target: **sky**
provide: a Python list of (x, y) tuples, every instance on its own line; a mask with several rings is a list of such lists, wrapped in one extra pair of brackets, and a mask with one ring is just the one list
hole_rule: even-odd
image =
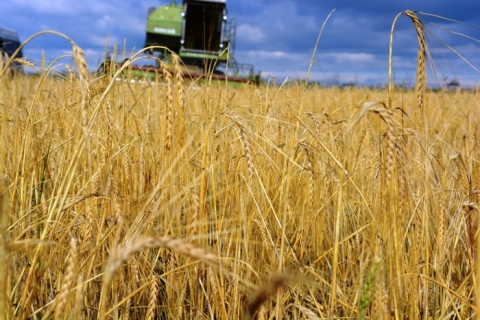
[[(428, 64), (429, 72), (427, 76), (429, 85), (437, 86), (457, 78), (463, 87), (472, 87), (480, 83), (480, 1), (470, 0), (419, 0), (413, 1), (357, 0), (227, 0), (228, 18), (235, 18), (237, 23), (236, 56), (237, 62), (253, 64), (257, 72), (261, 71), (262, 78), (268, 79), (274, 76), (279, 83), (285, 79), (305, 79), (320, 30), (328, 15), (335, 10), (325, 25), (314, 59), (310, 80), (326, 84), (342, 84), (353, 83), (358, 85), (383, 86), (388, 82), (388, 62), (390, 31), (395, 17), (404, 10), (413, 10), (427, 14), (417, 14), (428, 30), (429, 51), (432, 58)], [(2, 0), (0, 4), (0, 26), (16, 30), (23, 41), (35, 33), (45, 30), (59, 31), (71, 37), (84, 51), (90, 68), (94, 69), (103, 59), (106, 44), (122, 47), (126, 44), (127, 52), (134, 52), (142, 48), (145, 40), (146, 17), (149, 8), (167, 4), (171, 0)], [(393, 48), (393, 79), (399, 85), (414, 86), (418, 45), (416, 31), (410, 19), (402, 14), (395, 25)], [(71, 55), (71, 47), (68, 41), (54, 35), (42, 35), (27, 44), (23, 52), (25, 57), (37, 64), (43, 53), (48, 63), (63, 55)], [(62, 59), (59, 63), (71, 64), (71, 59)]]

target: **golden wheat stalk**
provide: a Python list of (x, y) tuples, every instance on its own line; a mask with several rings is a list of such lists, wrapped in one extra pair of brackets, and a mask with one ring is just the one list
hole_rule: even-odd
[(463, 192), (463, 202), (462, 206), (464, 210), (467, 214), (467, 221), (466, 219), (467, 227), (466, 234), (467, 242), (466, 240), (467, 252), (470, 266), (473, 270), (474, 266), (475, 254), (475, 233), (476, 233), (474, 220), (474, 216), (478, 212), (478, 208), (476, 204), (472, 200), (471, 202), (472, 196), (471, 177), (468, 173), (467, 168), (460, 154), (451, 155), (450, 160), (454, 161), (457, 167), (458, 171), (458, 180), (462, 186)]
[(7, 298), (8, 287), (7, 285), (8, 281), (8, 277), (7, 258), (9, 254), (8, 250), (7, 241), (8, 218), (9, 198), (9, 194), (6, 192), (0, 195), (0, 311), (0, 317), (8, 315), (10, 310), (10, 302)]
[(436, 245), (437, 251), (436, 249), (437, 258), (436, 260), (438, 264), (437, 268), (442, 265), (445, 260), (445, 218), (448, 217), (448, 205), (446, 192), (447, 186), (447, 180), (448, 170), (444, 170), (442, 175), (441, 186), (440, 211), (438, 214), (438, 218), (437, 237)]
[(145, 170), (144, 147), (144, 142), (141, 123), (137, 115), (132, 110), (132, 116), (134, 120), (137, 135), (139, 138), (139, 147), (138, 156), (139, 154), (138, 165), (137, 170), (138, 170), (137, 174), (138, 180), (137, 179), (138, 187), (138, 194), (141, 195), (143, 194), (143, 189), (146, 183), (145, 179)]
[(392, 70), (393, 58), (393, 37), (395, 25), (399, 17), (404, 14), (411, 19), (416, 30), (419, 46), (417, 58), (417, 66), (416, 85), (415, 89), (417, 101), (417, 107), (423, 111), (424, 110), (426, 87), (426, 59), (427, 49), (424, 28), (422, 23), (414, 11), (408, 10), (398, 14), (395, 18), (391, 28), (390, 34), (389, 57), (388, 80), (388, 101), (387, 105), (389, 110), (392, 110), (394, 91), (393, 74)]
[(237, 161), (236, 150), (234, 144), (230, 143), (229, 146), (231, 156), (230, 157), (230, 161), (229, 166), (227, 172), (227, 176), (230, 177), (234, 177), (235, 170), (237, 163), (236, 159)]
[(94, 221), (94, 215), (92, 207), (94, 207), (93, 200), (88, 198), (85, 202), (85, 221), (83, 229), (83, 240), (81, 244), (80, 251), (81, 256), (87, 256), (89, 253), (94, 241), (93, 229)]
[(105, 149), (105, 162), (108, 168), (112, 167), (109, 161), (113, 153), (113, 144), (114, 126), (113, 111), (111, 106), (109, 102), (107, 100), (106, 104), (107, 108), (107, 137)]
[(74, 272), (76, 266), (77, 252), (77, 248), (75, 240), (72, 238), (70, 242), (70, 246), (69, 257), (67, 263), (67, 268), (64, 274), (61, 288), (58, 295), (56, 299), (56, 303), (55, 314), (54, 319), (62, 319), (65, 309), (72, 282), (73, 282)]
[(65, 65), (66, 70), (67, 68), (68, 74), (68, 82), (67, 93), (66, 91), (67, 97), (66, 106), (69, 107), (73, 105), (73, 86), (75, 77), (73, 71), (71, 67), (67, 65)]
[[(90, 95), (89, 80), (89, 76), (88, 65), (85, 59), (85, 54), (83, 50), (77, 45), (73, 45), (72, 48), (75, 62), (77, 65), (79, 73), (82, 93), (83, 101), (83, 108), (87, 108)], [(88, 119), (84, 119), (84, 125), (88, 124)]]
[(183, 73), (181, 69), (181, 61), (178, 55), (172, 53), (172, 59), (174, 66), (174, 73), (175, 83), (177, 94), (177, 103), (178, 125), (178, 141), (180, 146), (184, 146), (185, 140), (185, 125), (184, 121), (185, 103), (185, 90)]
[(190, 218), (188, 230), (188, 236), (191, 237), (195, 237), (197, 234), (197, 225), (199, 216), (200, 208), (200, 201), (198, 196), (195, 192), (194, 188), (193, 187), (191, 191), (192, 205), (192, 212), (190, 216)]
[(107, 290), (117, 269), (134, 254), (148, 248), (165, 248), (177, 253), (183, 254), (194, 259), (201, 261), (212, 266), (219, 266), (219, 259), (214, 255), (206, 252), (202, 249), (196, 247), (182, 240), (172, 238), (167, 236), (159, 237), (155, 237), (143, 237), (137, 238), (127, 244), (123, 248), (119, 248), (112, 253), (105, 268), (100, 301), (100, 308), (99, 318), (103, 320), (106, 309)]
[(21, 64), (32, 68), (36, 70), (37, 71), (39, 71), (35, 64), (23, 58), (16, 58), (12, 61), (14, 62), (17, 62)]
[(238, 126), (240, 130), (240, 134), (245, 150), (245, 156), (247, 160), (248, 171), (249, 177), (249, 182), (252, 183), (254, 174), (254, 167), (252, 151), (251, 144), (249, 139), (249, 135), (247, 133), (247, 129), (242, 120), (239, 116), (232, 112), (223, 112), (223, 116), (224, 115), (234, 121), (237, 126)]
[(145, 318), (145, 319), (149, 320), (153, 320), (155, 317), (155, 310), (157, 306), (157, 300), (159, 288), (159, 280), (156, 276), (151, 280), (150, 285), (150, 294), (148, 304), (147, 312)]
[(417, 15), (412, 11), (405, 11), (405, 15), (409, 17), (412, 21), (416, 30), (419, 47), (418, 52), (417, 66), (416, 85), (417, 104), (418, 108), (423, 109), (424, 107), (424, 97), (426, 89), (426, 44), (423, 25)]
[[(190, 286), (186, 283), (183, 283), (181, 290), (178, 296), (177, 303), (176, 303), (178, 306), (176, 317), (178, 318), (182, 318), (184, 317), (183, 313), (184, 315), (185, 304), (186, 306), (185, 300), (187, 293), (187, 288)], [(190, 279), (185, 279), (184, 282), (186, 282)]]
[[(320, 130), (321, 126), (319, 121), (315, 114), (311, 112), (305, 112), (305, 114), (306, 114), (311, 118), (314, 125), (316, 137), (320, 137)], [(314, 140), (314, 149), (318, 149), (318, 141), (316, 140)]]
[(253, 299), (249, 303), (245, 312), (245, 319), (252, 319), (264, 302), (271, 296), (280, 288), (285, 285), (293, 279), (289, 276), (285, 275), (276, 275), (270, 279), (267, 283), (261, 286), (256, 293)]
[(129, 300), (128, 298), (125, 304), (125, 307), (123, 308), (124, 320), (129, 320), (130, 318), (130, 312), (131, 308), (132, 300), (130, 297)]
[(263, 96), (260, 90), (256, 89), (255, 91), (258, 101), (260, 112), (259, 131), (261, 135), (263, 135), (266, 127), (265, 122), (266, 124), (266, 118), (268, 114), (269, 109), (267, 105), (267, 110), (264, 109), (265, 104)]
[(160, 66), (166, 82), (167, 98), (166, 104), (165, 123), (166, 127), (165, 132), (165, 139), (164, 146), (167, 151), (169, 151), (171, 147), (172, 143), (173, 127), (173, 119), (174, 115), (173, 108), (173, 84), (174, 86), (172, 75), (170, 70), (166, 64), (162, 61), (160, 61)]
[(174, 66), (174, 72), (175, 84), (177, 91), (178, 106), (183, 110), (184, 109), (185, 99), (185, 95), (184, 82), (183, 73), (181, 69), (181, 61), (179, 56), (175, 54), (172, 54), (172, 59)]
[(386, 183), (388, 187), (388, 185), (392, 179), (392, 176), (394, 168), (395, 151), (396, 139), (394, 132), (393, 120), (391, 116), (389, 111), (385, 108), (385, 104), (381, 103), (382, 106), (378, 106), (375, 102), (373, 104), (369, 105), (370, 111), (375, 113), (379, 115), (382, 120), (386, 123), (387, 127), (387, 134), (386, 132), (387, 140), (387, 150), (386, 173)]
[(458, 171), (458, 181), (459, 181), (461, 186), (462, 186), (465, 197), (469, 197), (470, 193), (470, 178), (468, 174), (467, 169), (461, 155), (458, 153), (451, 156), (450, 159), (454, 161), (457, 167)]
[(84, 277), (80, 276), (77, 279), (77, 283), (75, 297), (75, 303), (73, 312), (74, 312), (73, 316), (73, 320), (80, 319), (81, 315), (83, 301), (84, 295), (84, 287), (83, 278)]
[(310, 210), (313, 210), (314, 196), (314, 176), (315, 178), (314, 169), (314, 156), (313, 152), (310, 148), (306, 143), (305, 141), (299, 141), (298, 143), (304, 152), (306, 156), (306, 160), (307, 164), (305, 170), (308, 171), (309, 179), (309, 202)]
[(127, 150), (127, 146), (124, 146), (122, 151), (123, 155), (124, 177), (124, 183), (125, 181), (124, 187), (125, 193), (129, 193), (128, 192), (130, 186), (131, 180), (130, 175), (131, 177), (131, 172), (130, 167), (131, 167), (130, 163), (130, 159)]

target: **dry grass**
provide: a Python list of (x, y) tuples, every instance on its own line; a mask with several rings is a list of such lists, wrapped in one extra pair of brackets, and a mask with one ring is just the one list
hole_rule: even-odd
[[(0, 231), (0, 289), (0, 308), (8, 319), (72, 318), (77, 319), (235, 319), (250, 317), (258, 319), (300, 319), (357, 318), (366, 319), (473, 318), (476, 313), (478, 195), (480, 176), (478, 137), (479, 92), (434, 93), (424, 86), (393, 96), (389, 90), (323, 88), (295, 85), (229, 88), (222, 85), (199, 85), (181, 77), (178, 66), (159, 83), (134, 83), (90, 78), (80, 48), (74, 46), (79, 79), (71, 70), (64, 80), (48, 76), (48, 68), (38, 77), (0, 78), (1, 134)], [(421, 106), (423, 116), (410, 118)]]

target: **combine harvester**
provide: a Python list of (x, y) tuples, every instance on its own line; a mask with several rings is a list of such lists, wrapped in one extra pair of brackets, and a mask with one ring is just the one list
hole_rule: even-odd
[[(183, 62), (182, 69), (184, 78), (198, 79), (202, 81), (227, 81), (231, 83), (259, 83), (260, 75), (254, 73), (253, 65), (241, 64), (237, 63), (234, 57), (235, 47), (236, 23), (234, 19), (227, 19), (226, 0), (183, 0), (183, 4), (179, 5), (174, 1), (168, 5), (161, 6), (157, 8), (153, 7), (148, 10), (148, 15), (145, 48), (150, 48), (149, 53), (159, 58), (168, 65), (172, 66), (172, 52), (178, 55)], [(161, 74), (162, 70), (158, 65), (153, 66), (130, 66), (128, 71), (137, 78), (141, 76), (151, 78), (157, 74)]]

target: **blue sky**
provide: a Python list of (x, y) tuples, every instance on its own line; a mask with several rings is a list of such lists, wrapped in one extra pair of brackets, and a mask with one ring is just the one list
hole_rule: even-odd
[[(480, 69), (480, 2), (472, 0), (419, 0), (415, 1), (351, 0), (321, 1), (317, 0), (227, 0), (228, 15), (237, 20), (236, 58), (238, 62), (252, 63), (265, 79), (273, 75), (280, 81), (285, 78), (305, 78), (318, 34), (323, 22), (332, 10), (337, 9), (326, 25), (316, 54), (311, 79), (325, 83), (337, 82), (342, 83), (353, 82), (370, 85), (384, 85), (387, 81), (389, 38), (392, 22), (397, 14), (408, 9), (438, 15), (463, 22), (461, 23), (449, 21), (426, 15), (419, 16), (436, 37), (430, 36), (431, 52), (440, 82), (458, 78), (462, 86), (473, 86), (480, 82), (480, 73), (474, 69)], [(171, 0), (83, 0), (79, 1), (63, 0), (0, 0), (0, 26), (16, 30), (23, 40), (37, 32), (49, 29), (59, 31), (73, 38), (85, 52), (89, 65), (92, 69), (102, 60), (107, 37), (111, 46), (115, 43), (122, 47), (125, 41), (128, 50), (133, 51), (142, 48), (145, 38), (146, 15), (149, 7), (169, 3)], [(417, 40), (415, 30), (410, 20), (404, 16), (399, 19), (395, 30), (394, 47), (394, 78), (396, 82), (414, 86), (416, 64)], [(72, 53), (68, 42), (55, 36), (46, 35), (33, 40), (24, 50), (24, 55), (35, 62), (44, 50), (46, 59), (50, 61), (62, 55)], [(448, 44), (472, 64), (473, 68), (442, 43)], [(437, 82), (430, 72), (427, 79), (432, 86)], [(468, 36), (459, 36), (457, 32)]]

